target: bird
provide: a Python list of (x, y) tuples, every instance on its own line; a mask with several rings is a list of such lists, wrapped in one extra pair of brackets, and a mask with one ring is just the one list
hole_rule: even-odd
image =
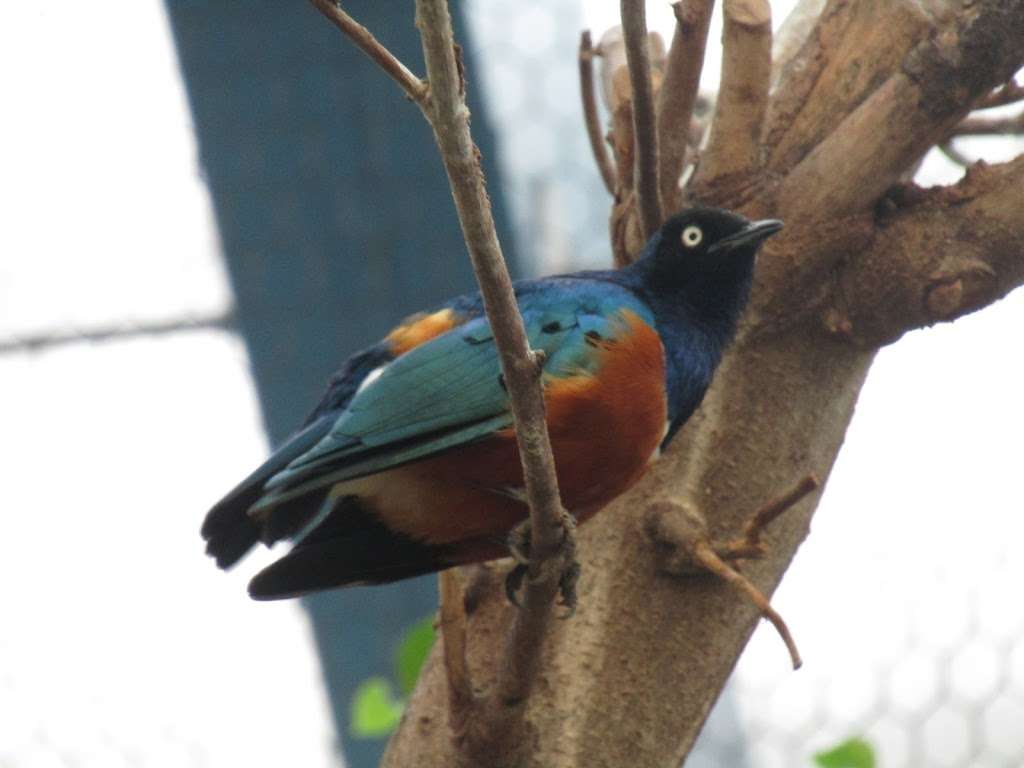
[[(291, 550), (258, 573), (249, 583), (249, 595), (256, 600), (272, 600), (348, 586), (380, 584), (510, 555), (510, 535), (529, 515), (508, 395), (491, 329), (479, 293), (463, 295), (404, 320), (379, 342), (349, 357), (330, 379), (325, 394), (301, 428), (254, 471), (209, 510), (200, 530), (208, 552), (222, 569), (231, 567), (259, 543), (293, 540)], [(581, 524), (637, 482), (699, 406), (749, 299), (758, 248), (783, 225), (776, 219), (753, 221), (728, 210), (695, 206), (672, 216), (653, 234), (634, 263), (617, 270), (595, 270), (514, 282), (514, 292), (531, 347), (543, 352), (542, 382), (548, 428), (563, 505)]]

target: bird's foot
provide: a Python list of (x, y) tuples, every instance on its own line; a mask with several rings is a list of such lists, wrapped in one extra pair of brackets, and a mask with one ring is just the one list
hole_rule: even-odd
[[(561, 618), (569, 618), (575, 613), (577, 602), (576, 586), (581, 570), (575, 556), (575, 519), (568, 513), (564, 513), (562, 521), (562, 536), (557, 550), (549, 561), (559, 568), (558, 588), (559, 592), (559, 604), (566, 607), (567, 611)], [(508, 600), (517, 607), (521, 607), (518, 594), (530, 570), (531, 525), (529, 518), (512, 529), (506, 541), (509, 552), (516, 564), (506, 577), (505, 590)]]

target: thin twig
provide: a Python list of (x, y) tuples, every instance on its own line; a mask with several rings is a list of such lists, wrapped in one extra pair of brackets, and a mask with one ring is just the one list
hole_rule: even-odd
[(771, 11), (767, 0), (724, 0), (722, 78), (708, 145), (693, 183), (704, 195), (721, 181), (728, 180), (727, 190), (715, 190), (719, 197), (727, 196), (746, 182), (760, 165), (761, 138), (768, 97), (771, 68)]
[(991, 92), (979, 102), (975, 108), (980, 110), (1004, 106), (1015, 103), (1024, 99), (1024, 84), (1018, 84), (1015, 79), (1011, 79), (998, 88)]
[(429, 87), (406, 67), (363, 26), (357, 22), (344, 11), (332, 0), (311, 0), (314, 6), (329, 20), (334, 24), (390, 76), (421, 109), (425, 109), (429, 96)]
[(581, 34), (578, 61), (581, 96), (586, 129), (596, 164), (608, 192), (614, 193), (615, 175), (608, 153), (600, 123), (597, 109), (593, 62), (594, 52), (590, 30), (586, 30)]
[(953, 132), (952, 136), (985, 135), (997, 135), (1018, 134), (1024, 132), (1024, 111), (1012, 116), (990, 118), (978, 117), (967, 117), (957, 125)]
[(644, 0), (620, 0), (621, 17), (632, 91), (633, 120), (636, 151), (636, 183), (637, 201), (645, 237), (649, 237), (655, 233), (662, 223), (662, 208), (658, 184), (658, 149), (648, 47), (648, 39)]
[(205, 316), (187, 316), (164, 320), (120, 323), (86, 328), (74, 328), (44, 331), (6, 337), (0, 337), (0, 355), (39, 352), (56, 347), (80, 343), (94, 343), (125, 340), (141, 337), (162, 336), (182, 332), (209, 330), (236, 331), (238, 319), (233, 307), (221, 313)]
[[(491, 695), (484, 707), (473, 707), (466, 713), (474, 721), (466, 723), (467, 749), (479, 753), (496, 744), (516, 750), (523, 745), (523, 705), (536, 677), (540, 641), (544, 635), (561, 577), (563, 559), (555, 556), (573, 549), (571, 517), (562, 508), (546, 421), (540, 379), (544, 358), (531, 350), (497, 237), (477, 148), (470, 135), (463, 68), (454, 38), (447, 0), (416, 0), (416, 22), (420, 32), (429, 86), (420, 81), (360, 25), (328, 0), (312, 0), (316, 6), (399, 84), (421, 108), (433, 130), (449, 180), (463, 234), (480, 288), (486, 314), (492, 329), (511, 406), (529, 506), (532, 532), (530, 570), (523, 607), (516, 615), (496, 688), (504, 697)], [(461, 672), (462, 661), (452, 660), (456, 678), (452, 696), (462, 702), (469, 677)]]
[(786, 623), (779, 613), (773, 609), (765, 595), (748, 579), (723, 560), (708, 542), (698, 542), (694, 549), (695, 559), (707, 570), (725, 581), (752, 602), (764, 618), (771, 622), (782, 639), (790, 655), (794, 671), (802, 666), (802, 660), (791, 633)]
[(747, 521), (742, 532), (742, 537), (753, 546), (760, 547), (761, 543), (760, 537), (766, 527), (780, 515), (820, 486), (820, 482), (814, 474), (810, 474), (801, 479), (794, 487), (778, 497), (768, 502), (755, 512)]
[(514, 691), (515, 702), (493, 700), (482, 710), (469, 738), (479, 747), (501, 741), (519, 749), (522, 742), (524, 703), (536, 678), (540, 643), (550, 619), (553, 600), (562, 570), (551, 566), (567, 538), (571, 541), (559, 495), (540, 382), (542, 359), (530, 349), (510, 279), (498, 242), (477, 151), (469, 132), (469, 112), (465, 104), (462, 71), (456, 52), (447, 0), (416, 0), (416, 14), (430, 86), (430, 119), (449, 179), (463, 231), (498, 350), (514, 419), (531, 519), (531, 563), (523, 607), (515, 616), (507, 650), (497, 675), (497, 691)]
[(952, 162), (965, 168), (972, 165), (975, 161), (954, 146), (952, 139), (950, 139), (938, 145), (939, 151)]
[(683, 205), (678, 183), (684, 167), (691, 131), (691, 125), (703, 64), (710, 21), (714, 0), (682, 0), (672, 5), (677, 22), (668, 56), (665, 77), (658, 95), (657, 112), (657, 124), (659, 159), (659, 185), (662, 204), (667, 212), (673, 212)]

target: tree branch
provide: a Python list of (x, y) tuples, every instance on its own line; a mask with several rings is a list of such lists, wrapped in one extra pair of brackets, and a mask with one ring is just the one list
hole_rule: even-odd
[(804, 45), (821, 17), (826, 0), (798, 0), (793, 6), (774, 36), (772, 51), (773, 66), (771, 88), (775, 89), (785, 71)]
[(694, 108), (696, 103), (714, 0), (681, 0), (671, 5), (677, 21), (667, 61), (665, 77), (658, 95), (657, 112), (657, 125), (659, 160), (658, 177), (662, 204), (666, 213), (674, 213), (683, 206), (679, 182), (684, 167)]
[[(312, 0), (314, 5), (390, 75), (421, 108), (433, 130), (450, 183), (459, 218), (494, 337), (511, 406), (529, 506), (532, 536), (529, 576), (523, 607), (517, 614), (497, 678), (496, 694), (487, 698), (485, 707), (465, 707), (470, 693), (463, 637), (450, 633), (446, 657), (453, 689), (449, 693), (453, 708), (451, 723), (464, 730), (467, 751), (483, 753), (494, 744), (514, 752), (523, 746), (523, 704), (536, 678), (537, 656), (563, 569), (551, 562), (572, 543), (572, 526), (560, 502), (540, 380), (543, 358), (531, 350), (498, 240), (476, 146), (471, 139), (462, 67), (454, 41), (447, 0), (416, 0), (416, 12), (430, 88), (417, 79), (363, 27), (328, 0)], [(441, 608), (452, 618), (453, 582), (442, 582), (449, 603)]]
[(363, 26), (357, 22), (344, 11), (332, 0), (311, 0), (313, 5), (396, 82), (405, 92), (407, 96), (425, 111), (429, 98), (427, 85), (406, 67)]
[(650, 237), (660, 226), (663, 220), (658, 181), (658, 138), (656, 128), (644, 0), (620, 0), (621, 17), (632, 91), (632, 108), (635, 139), (637, 201), (645, 237)]
[(981, 135), (996, 135), (1019, 134), (1024, 132), (1024, 111), (1015, 115), (1000, 117), (967, 117), (956, 126), (952, 134), (954, 136)]
[[(870, 209), (887, 189), (930, 148), (944, 139), (980, 97), (1019, 68), (1024, 52), (1018, 42), (1024, 37), (1024, 0), (981, 0), (962, 12), (946, 31), (919, 44), (904, 57), (901, 67), (855, 109), (782, 180), (776, 202), (780, 209), (817, 212), (817, 218), (810, 214), (790, 227), (790, 237), (799, 229), (813, 230), (825, 219), (857, 214)], [(818, 259), (822, 254), (811, 249), (801, 257), (806, 263)]]
[(769, 149), (768, 169), (781, 175), (797, 164), (893, 73), (907, 53), (922, 39), (927, 37), (938, 21), (917, 3), (889, 3), (880, 5), (870, 0), (829, 0), (800, 47), (785, 66), (779, 67), (776, 75), (778, 82), (768, 113), (765, 141)]
[[(536, 677), (538, 647), (550, 617), (553, 598), (559, 587), (561, 570), (550, 565), (572, 533), (564, 521), (567, 517), (560, 500), (552, 452), (545, 419), (545, 408), (540, 378), (543, 361), (531, 351), (505, 263), (498, 243), (477, 151), (469, 132), (469, 113), (464, 100), (465, 89), (446, 0), (416, 0), (416, 14), (430, 86), (430, 119), (450, 182), (459, 217), (497, 347), (513, 413), (531, 520), (531, 563), (523, 606), (516, 616), (498, 678), (497, 691), (502, 700), (474, 712), (475, 721), (467, 735), (471, 752), (485, 752), (488, 745), (503, 744), (513, 751), (523, 747), (523, 705)], [(511, 702), (508, 691), (513, 690), (517, 700)]]
[(1024, 282), (1024, 207), (1020, 203), (1020, 191), (1024, 186), (1024, 155), (1011, 162), (990, 166), (980, 163), (970, 168), (964, 178), (955, 186), (924, 189), (908, 185), (895, 189), (889, 198), (889, 207), (873, 246), (843, 268), (836, 289), (834, 310), (844, 319), (842, 336), (859, 345), (873, 347), (893, 342), (908, 330), (954, 319), (997, 300)]
[(768, 0), (725, 0), (724, 5), (722, 78), (708, 145), (691, 185), (693, 195), (703, 201), (735, 205), (743, 199), (743, 188), (761, 164), (761, 137), (767, 103), (771, 68), (771, 12)]
[(586, 30), (581, 35), (578, 57), (579, 76), (585, 126), (596, 165), (608, 192), (615, 193), (615, 173), (608, 154), (598, 115), (593, 66), (594, 51), (590, 31)]
[(988, 109), (1016, 103), (1024, 99), (1024, 84), (1018, 84), (1013, 77), (1001, 86), (990, 93), (975, 106), (975, 109)]

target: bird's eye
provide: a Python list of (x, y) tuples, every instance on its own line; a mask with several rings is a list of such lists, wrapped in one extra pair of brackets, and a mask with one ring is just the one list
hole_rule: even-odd
[(693, 248), (700, 244), (703, 239), (703, 233), (701, 228), (695, 225), (690, 225), (685, 228), (681, 235), (681, 242), (688, 248)]

